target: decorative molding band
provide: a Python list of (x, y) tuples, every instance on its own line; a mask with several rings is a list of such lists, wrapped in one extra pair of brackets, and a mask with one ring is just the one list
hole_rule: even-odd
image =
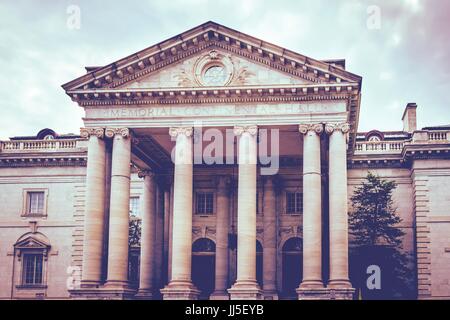
[(193, 128), (191, 127), (173, 127), (169, 128), (169, 135), (174, 138), (181, 134), (187, 136), (185, 137), (189, 137), (192, 136), (193, 132)]
[(120, 135), (125, 138), (129, 138), (130, 136), (130, 132), (128, 128), (123, 128), (106, 128), (105, 131), (105, 136), (109, 138), (113, 138), (116, 135)]
[(205, 88), (198, 88), (194, 90), (189, 89), (151, 90), (146, 89), (137, 91), (136, 90), (124, 92), (100, 92), (92, 93), (70, 92), (69, 95), (81, 106), (127, 105), (146, 104), (192, 104), (225, 103), (260, 102), (287, 102), (310, 101), (326, 101), (345, 100), (347, 103), (353, 94), (352, 91), (348, 92), (340, 91), (340, 87), (336, 87), (336, 92), (326, 91), (326, 88), (310, 87), (302, 88), (277, 88), (261, 89), (255, 88), (249, 89), (241, 88), (237, 89), (233, 88), (219, 88), (215, 89)]
[(4, 159), (0, 159), (0, 167), (52, 167), (56, 166), (60, 167), (71, 166), (86, 166), (87, 158), (78, 156), (76, 157), (54, 158), (24, 158)]
[(258, 130), (258, 127), (255, 125), (251, 125), (247, 126), (237, 125), (239, 126), (235, 126), (233, 131), (235, 136), (240, 136), (246, 132), (253, 136), (257, 134)]
[(340, 131), (345, 134), (349, 132), (350, 132), (350, 124), (348, 123), (329, 123), (325, 124), (325, 130), (327, 134), (331, 134), (336, 131)]
[(312, 131), (318, 134), (319, 135), (323, 132), (324, 128), (323, 124), (321, 123), (317, 123), (313, 124), (300, 124), (299, 127), (299, 132), (304, 135), (308, 133), (310, 131)]
[(97, 128), (92, 127), (88, 128), (80, 128), (80, 136), (83, 138), (89, 138), (89, 137), (94, 135), (98, 137), (99, 138), (103, 138), (105, 133), (104, 130), (104, 128)]

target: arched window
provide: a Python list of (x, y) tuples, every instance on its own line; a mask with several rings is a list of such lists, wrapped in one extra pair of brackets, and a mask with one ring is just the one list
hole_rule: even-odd
[(371, 142), (379, 142), (383, 140), (384, 140), (384, 138), (383, 133), (377, 130), (372, 130), (366, 134), (366, 141)]
[(192, 246), (192, 252), (198, 252), (196, 253), (203, 252), (214, 252), (216, 251), (216, 247), (214, 242), (211, 240), (207, 238), (202, 238), (195, 241)]
[(295, 238), (291, 238), (284, 243), (283, 248), (283, 252), (302, 252), (303, 250), (303, 248), (302, 239), (297, 237), (293, 237)]

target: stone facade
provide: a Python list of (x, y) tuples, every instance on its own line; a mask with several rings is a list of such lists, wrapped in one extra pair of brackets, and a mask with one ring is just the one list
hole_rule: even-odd
[[(450, 127), (431, 127), (417, 130), (416, 104), (407, 104), (403, 118), (404, 130), (388, 132), (357, 132), (362, 78), (345, 70), (345, 61), (319, 61), (256, 39), (212, 22), (207, 23), (105, 67), (89, 68), (89, 73), (62, 86), (67, 94), (85, 110), (84, 125), (79, 135), (59, 135), (47, 128), (34, 137), (17, 137), (0, 143), (0, 226), (2, 237), (0, 245), (0, 298), (91, 299), (350, 299), (356, 297), (349, 274), (349, 239), (347, 215), (351, 207), (349, 199), (354, 189), (370, 171), (398, 183), (393, 199), (404, 231), (403, 250), (414, 258), (411, 272), (419, 299), (450, 299), (450, 211), (450, 198), (446, 191), (450, 183)], [(138, 221), (140, 239), (135, 243), (131, 241), (130, 221)]]

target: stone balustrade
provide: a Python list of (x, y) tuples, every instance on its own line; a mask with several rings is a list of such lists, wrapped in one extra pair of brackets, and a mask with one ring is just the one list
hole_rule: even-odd
[(400, 154), (402, 152), (404, 145), (425, 144), (429, 143), (436, 144), (444, 143), (445, 144), (450, 143), (450, 131), (446, 130), (418, 130), (413, 133), (412, 139), (408, 140), (398, 141), (357, 141), (355, 148), (355, 154), (377, 154), (375, 153), (383, 154), (396, 153)]
[(50, 152), (58, 151), (74, 149), (78, 149), (86, 146), (86, 140), (82, 139), (59, 139), (57, 140), (30, 140), (4, 141), (0, 141), (0, 152), (5, 153), (9, 152), (9, 153), (33, 151), (45, 152), (46, 151), (52, 151)]
[(355, 153), (361, 154), (364, 153), (401, 153), (402, 150), (405, 143), (405, 141), (397, 141), (393, 142), (381, 141), (364, 141), (362, 142), (356, 142), (356, 146)]

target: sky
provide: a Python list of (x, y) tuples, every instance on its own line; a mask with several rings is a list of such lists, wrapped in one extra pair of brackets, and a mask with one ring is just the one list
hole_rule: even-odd
[[(66, 95), (61, 85), (84, 74), (84, 67), (105, 65), (185, 31), (210, 20), (316, 59), (346, 58), (347, 70), (363, 77), (360, 119), (358, 131), (402, 129), (401, 117), (407, 102), (416, 102), (418, 106), (418, 127), (450, 124), (450, 0), (314, 0), (269, 1), (247, 0), (172, 0), (168, 1), (152, 0), (103, 1), (95, 0), (34, 0), (0, 0), (0, 139), (4, 140), (12, 136), (35, 135), (40, 129), (48, 127), (59, 133), (78, 133), (82, 125), (83, 110)], [(75, 13), (79, 9), (79, 20), (74, 20)]]

